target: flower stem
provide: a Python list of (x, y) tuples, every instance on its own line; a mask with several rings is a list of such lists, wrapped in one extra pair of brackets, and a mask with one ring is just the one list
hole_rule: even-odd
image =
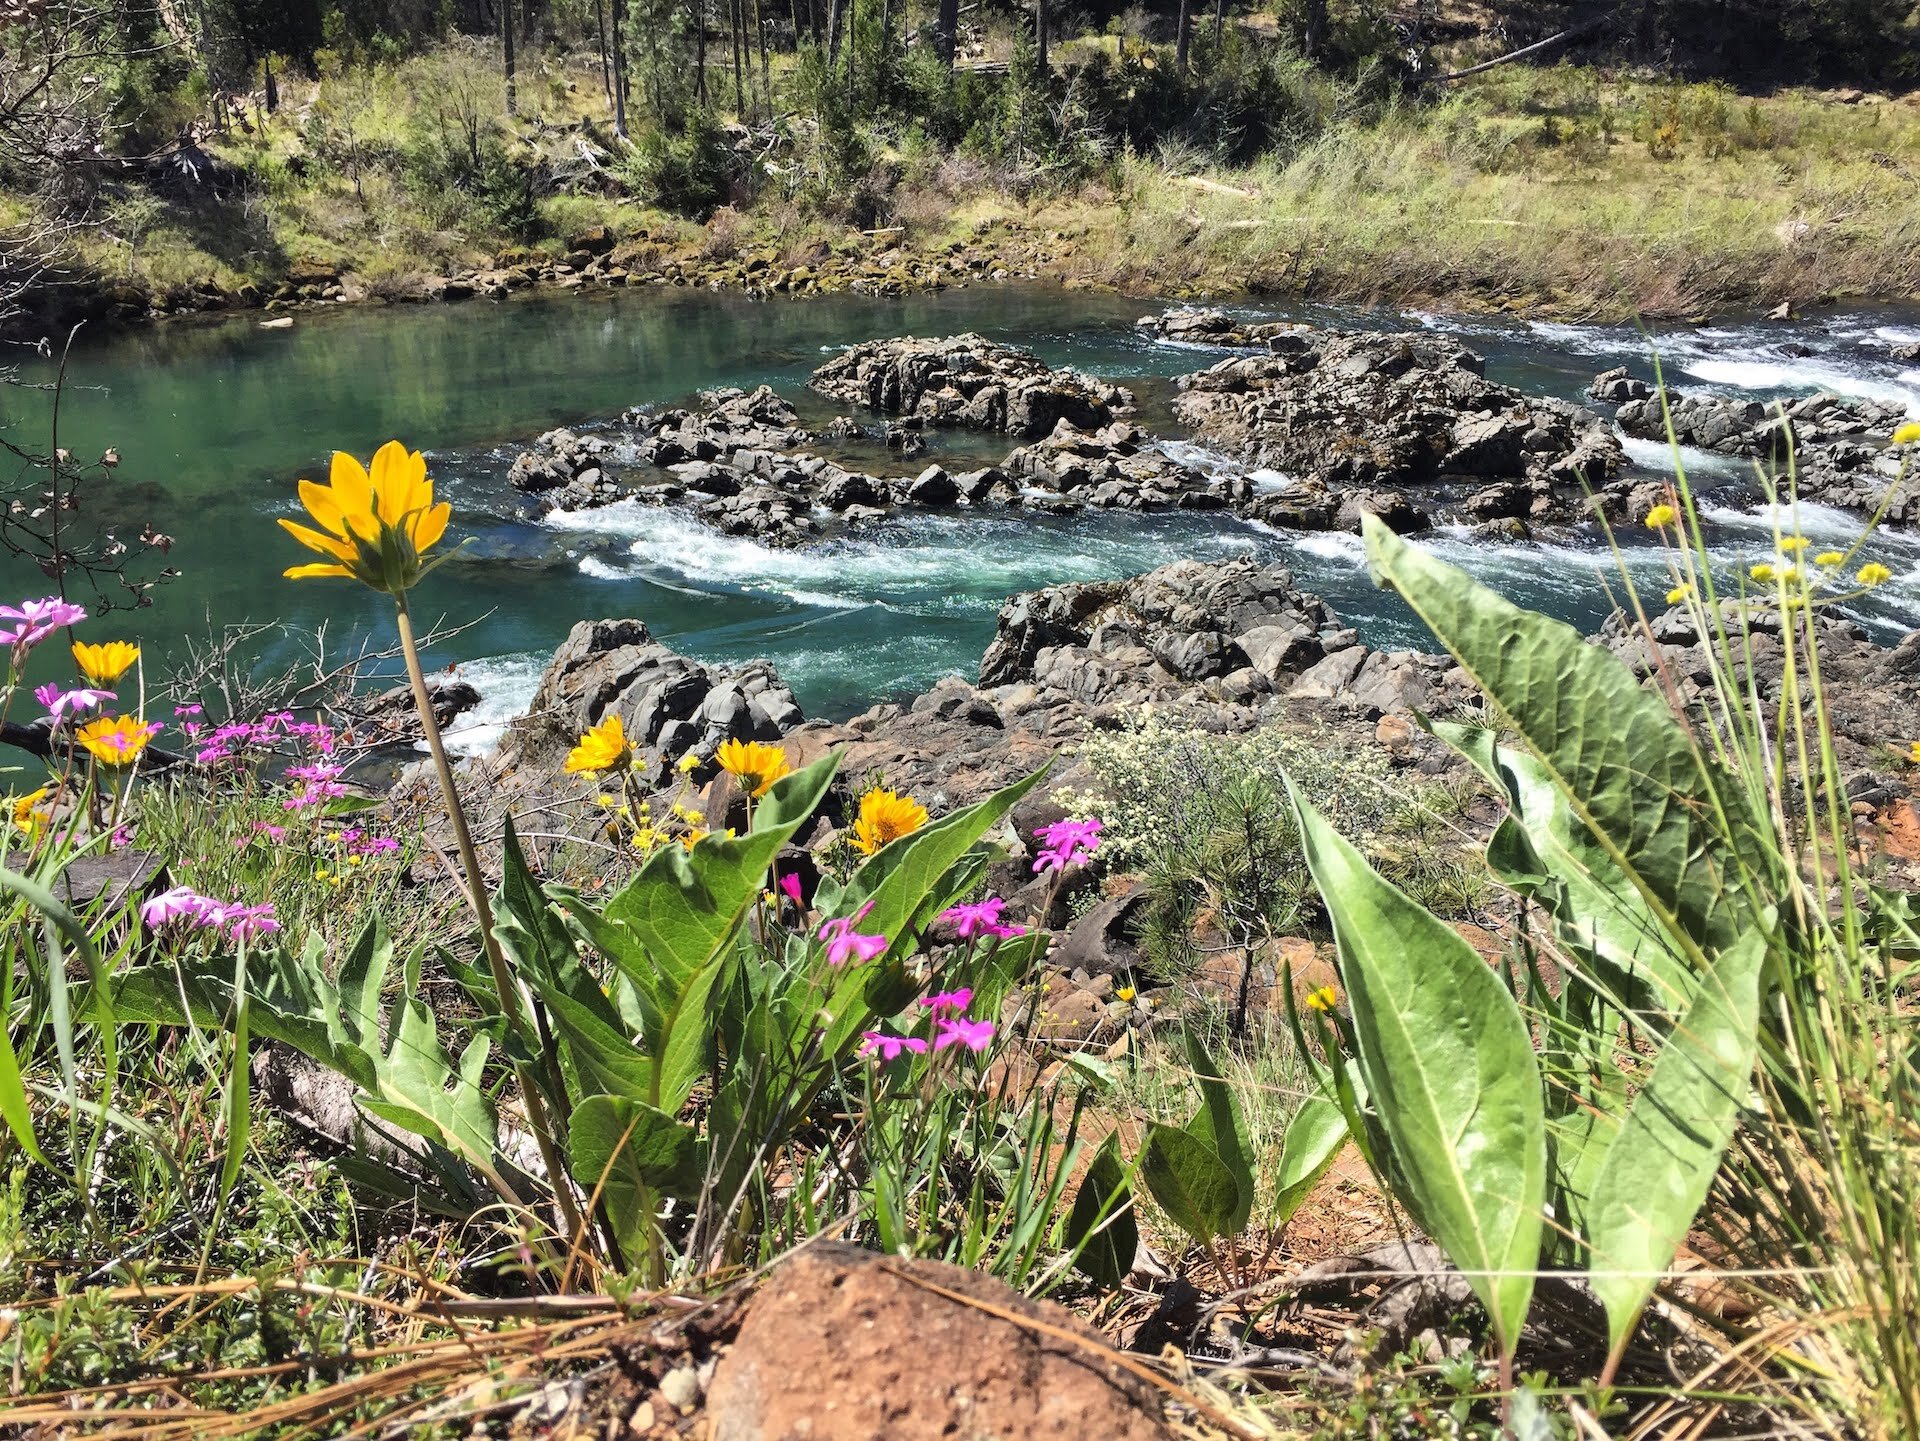
[[(527, 1023), (522, 992), (496, 939), (484, 874), (455, 784), (422, 668), (404, 591), (394, 593), (399, 634), (415, 703), (453, 829), (456, 846), (466, 878), (469, 903), (473, 911), (509, 1033), (536, 1049), (544, 1049)], [(515, 1059), (512, 1064), (553, 1194), (571, 1239), (582, 1234), (580, 1217), (556, 1148), (542, 1092), (526, 1062)]]

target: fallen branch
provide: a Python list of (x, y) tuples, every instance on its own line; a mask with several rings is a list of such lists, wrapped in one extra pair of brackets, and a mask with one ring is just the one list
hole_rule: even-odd
[(1502, 65), (1531, 56), (1595, 30), (1613, 18), (1617, 4), (1598, 15), (1537, 42), (1488, 61), (1454, 72), (1433, 77), (1433, 83), (1446, 83), (1458, 81), (1487, 71)]

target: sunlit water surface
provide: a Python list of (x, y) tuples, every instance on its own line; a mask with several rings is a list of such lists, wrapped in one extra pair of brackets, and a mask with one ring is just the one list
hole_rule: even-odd
[[(1090, 514), (1063, 520), (990, 510), (901, 516), (866, 532), (791, 551), (721, 536), (679, 513), (629, 505), (524, 523), (505, 477), (516, 450), (551, 426), (602, 424), (628, 406), (673, 404), (708, 386), (773, 384), (816, 423), (834, 412), (802, 388), (809, 372), (838, 347), (872, 337), (976, 331), (1134, 386), (1146, 424), (1171, 436), (1170, 380), (1223, 354), (1143, 340), (1132, 327), (1154, 304), (1044, 289), (986, 287), (888, 301), (854, 296), (758, 302), (732, 293), (649, 290), (300, 315), (292, 329), (262, 330), (255, 318), (172, 326), (80, 345), (71, 359), (60, 441), (84, 458), (112, 444), (122, 460), (103, 502), (130, 533), (146, 521), (178, 538), (170, 560), (183, 572), (149, 610), (111, 622), (164, 664), (191, 637), (246, 620), (282, 620), (296, 633), (324, 625), (336, 656), (389, 626), (385, 600), (347, 582), (285, 582), (279, 572), (300, 557), (272, 518), (294, 514), (294, 479), (322, 476), (334, 447), (366, 455), (391, 436), (425, 450), (469, 547), (422, 586), (415, 611), (468, 626), (429, 659), (458, 665), (487, 698), (461, 739), (481, 746), (524, 704), (559, 639), (581, 618), (638, 615), (664, 643), (708, 661), (773, 658), (811, 714), (840, 715), (923, 689), (943, 672), (971, 672), (1008, 594), (1048, 583), (1134, 574), (1183, 556), (1282, 558), (1374, 645), (1425, 644), (1418, 622), (1368, 582), (1357, 536), (1287, 534), (1213, 515)], [(1733, 324), (1659, 332), (1297, 306), (1243, 311), (1364, 327), (1425, 327), (1456, 335), (1486, 355), (1490, 376), (1529, 391), (1576, 398), (1596, 371), (1622, 363), (1649, 377), (1656, 344), (1671, 383), (1700, 391), (1768, 396), (1818, 390), (1900, 399), (1920, 414), (1920, 368), (1891, 359), (1892, 344), (1920, 340), (1920, 313), (1892, 309), (1831, 314), (1802, 325)], [(1617, 565), (1596, 533), (1549, 544), (1488, 544), (1443, 531), (1430, 543), (1516, 599), (1592, 629), (1619, 590)], [(1897, 575), (1858, 615), (1886, 636), (1920, 625), (1920, 537), (1885, 536), (1873, 550)], [(1728, 555), (1764, 552), (1772, 519), (1744, 506), (1714, 502), (1709, 512)], [(984, 464), (1009, 448), (1002, 438), (940, 436), (922, 464)], [(12, 440), (45, 445), (45, 401), (32, 393), (7, 397)], [(1725, 486), (1740, 476), (1740, 463), (1692, 453), (1683, 458), (1698, 484)], [(1800, 524), (1819, 541), (1857, 533), (1852, 516), (1805, 507)], [(1637, 543), (1627, 563), (1659, 591), (1666, 587), (1658, 552)], [(1631, 442), (1633, 461), (1652, 474), (1672, 465), (1661, 446)], [(17, 564), (6, 577), (9, 594), (40, 593), (45, 583)], [(851, 457), (877, 470), (907, 468), (873, 452)], [(1231, 464), (1189, 447), (1187, 460)]]

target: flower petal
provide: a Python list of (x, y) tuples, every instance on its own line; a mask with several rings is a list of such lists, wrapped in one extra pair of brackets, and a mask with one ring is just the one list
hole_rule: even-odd
[(298, 482), (299, 496), (308, 513), (322, 528), (345, 539), (347, 532), (342, 512), (335, 494), (330, 488), (303, 479)]
[(356, 549), (345, 540), (323, 534), (284, 518), (279, 518), (278, 523), (304, 546), (320, 554), (332, 556), (340, 560), (349, 561), (356, 558)]
[(451, 508), (450, 503), (443, 502), (438, 505), (428, 507), (417, 516), (412, 527), (412, 538), (417, 552), (424, 553), (444, 535), (449, 520)]
[(373, 509), (373, 486), (367, 472), (353, 455), (337, 451), (333, 454), (330, 479), (334, 498), (348, 527), (371, 540), (377, 532)]
[(343, 565), (320, 563), (313, 563), (288, 568), (282, 573), (285, 578), (307, 578), (334, 577), (353, 578), (353, 573)]
[(419, 453), (410, 453), (401, 442), (394, 440), (386, 443), (374, 454), (371, 470), (371, 481), (376, 515), (387, 525), (398, 526), (406, 514), (425, 503), (414, 499), (414, 491), (425, 481), (425, 460)]

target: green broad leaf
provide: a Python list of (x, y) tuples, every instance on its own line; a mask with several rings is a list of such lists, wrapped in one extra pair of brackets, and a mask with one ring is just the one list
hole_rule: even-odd
[(1154, 1123), (1149, 1129), (1139, 1160), (1140, 1173), (1152, 1197), (1175, 1223), (1202, 1245), (1233, 1233), (1231, 1224), (1242, 1209), (1241, 1191), (1232, 1171), (1209, 1146), (1185, 1130)]
[(604, 1092), (635, 1101), (649, 1101), (655, 1093), (655, 1062), (601, 1013), (556, 989), (541, 994), (572, 1070), (587, 1092)]
[(1592, 1285), (1608, 1313), (1611, 1353), (1617, 1358), (1706, 1198), (1749, 1092), (1757, 1044), (1762, 975), (1767, 955), (1766, 934), (1758, 928), (1719, 957), (1697, 998), (1662, 1045), (1647, 1083), (1631, 1103), (1602, 1164), (1586, 1207)]
[(700, 1193), (704, 1161), (695, 1131), (645, 1103), (608, 1095), (585, 1097), (573, 1110), (569, 1130), (569, 1161), (575, 1183), (588, 1195), (600, 1187), (603, 1204), (621, 1246), (630, 1259), (648, 1251), (656, 1197), (667, 1196), (689, 1201)]
[(1734, 944), (1754, 923), (1753, 904), (1742, 887), (1741, 865), (1763, 865), (1776, 848), (1763, 844), (1765, 832), (1718, 768), (1697, 755), (1690, 737), (1660, 696), (1643, 687), (1623, 663), (1564, 623), (1522, 609), (1368, 517), (1362, 521), (1375, 580), (1399, 593), (1475, 681), (1505, 725), (1517, 732), (1567, 806), (1628, 879), (1695, 973), (1706, 970), (1709, 957)]
[(322, 803), (320, 814), (327, 818), (341, 818), (363, 813), (386, 805), (389, 799), (385, 796), (357, 795), (352, 794), (330, 798)]
[(1187, 1124), (1186, 1130), (1215, 1153), (1233, 1177), (1240, 1197), (1223, 1235), (1239, 1235), (1248, 1224), (1255, 1195), (1254, 1150), (1241, 1108), (1217, 1061), (1192, 1025), (1184, 1027), (1185, 1043), (1190, 1065), (1202, 1094), (1203, 1106)]
[(495, 934), (523, 980), (537, 976), (555, 984), (570, 985), (582, 970), (571, 932), (552, 906), (540, 882), (531, 872), (510, 815), (505, 823), (502, 845), (503, 876), (494, 903)]
[(1609, 992), (1618, 1008), (1673, 1013), (1686, 1008), (1697, 984), (1691, 963), (1612, 854), (1574, 811), (1546, 765), (1530, 753), (1494, 744), (1491, 732), (1481, 727), (1431, 721), (1428, 728), (1467, 759), (1506, 794), (1510, 814), (1487, 844), (1487, 859), (1494, 874), (1512, 890), (1539, 903), (1553, 921), (1557, 939), (1596, 970), (1589, 982)]
[(1275, 1228), (1284, 1228), (1337, 1157), (1348, 1138), (1348, 1123), (1339, 1105), (1323, 1096), (1310, 1096), (1287, 1125), (1276, 1175), (1277, 1192), (1273, 1221)]
[(769, 869), (780, 849), (819, 806), (839, 764), (837, 752), (779, 780), (757, 804), (752, 831), (742, 837), (707, 836), (690, 851), (676, 844), (658, 849), (606, 907), (606, 920), (629, 927), (644, 949), (644, 960), (627, 951), (611, 956), (618, 964), (635, 966), (635, 978), (645, 985), (649, 965), (677, 992), (697, 972), (718, 958), (765, 886)]
[(1120, 1155), (1117, 1135), (1110, 1134), (1096, 1151), (1083, 1178), (1067, 1220), (1065, 1241), (1074, 1252), (1074, 1266), (1096, 1285), (1111, 1291), (1119, 1288), (1131, 1272), (1139, 1240), (1127, 1168)]
[(34, 1129), (18, 1059), (4, 1024), (0, 1024), (0, 1116), (29, 1158), (50, 1169), (55, 1169), (40, 1149)]
[(1501, 979), (1458, 935), (1376, 874), (1356, 849), (1336, 832), (1289, 784), (1304, 853), (1332, 920), (1364, 1081), (1414, 1216), (1452, 1260), (1487, 1308), (1504, 1354), (1511, 1356), (1530, 1304), (1542, 1241), (1547, 1165), (1541, 1078), (1525, 1019)]

